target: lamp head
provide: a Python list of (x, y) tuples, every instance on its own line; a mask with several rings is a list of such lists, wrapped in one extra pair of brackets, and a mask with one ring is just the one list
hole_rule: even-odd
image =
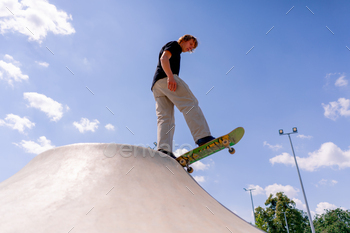
[(284, 134), (283, 133), (283, 129), (280, 129), (279, 132), (280, 135)]
[(297, 133), (298, 131), (297, 132), (297, 127), (293, 127), (293, 129), (292, 127), (293, 133)]

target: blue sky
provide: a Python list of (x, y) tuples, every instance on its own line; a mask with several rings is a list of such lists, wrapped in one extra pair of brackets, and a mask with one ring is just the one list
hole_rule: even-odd
[[(197, 163), (193, 175), (208, 192), (220, 202), (246, 220), (253, 221), (249, 194), (242, 188), (254, 188), (254, 206), (263, 206), (268, 194), (283, 191), (296, 202), (299, 209), (306, 210), (288, 138), (278, 134), (279, 128), (291, 133), (292, 127), (298, 127), (299, 134), (291, 135), (312, 214), (321, 213), (324, 208), (350, 208), (349, 198), (350, 137), (350, 65), (349, 1), (157, 1), (81, 1), (5, 0), (0, 3), (0, 144), (2, 151), (0, 158), (0, 182), (17, 172), (39, 153), (50, 148), (76, 143), (93, 142), (152, 145), (156, 138), (156, 126), (155, 103), (150, 88), (160, 48), (167, 42), (190, 33), (199, 39), (199, 46), (193, 54), (182, 54), (180, 77), (186, 81), (198, 99), (214, 136), (220, 136), (241, 125), (247, 132), (237, 147), (235, 156), (222, 151)], [(195, 145), (181, 113), (176, 110), (175, 150), (186, 144)]]

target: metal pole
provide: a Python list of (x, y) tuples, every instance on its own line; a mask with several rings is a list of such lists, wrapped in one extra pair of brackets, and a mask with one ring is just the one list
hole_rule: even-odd
[(254, 225), (256, 225), (256, 220), (254, 208), (252, 194), (251, 190), (250, 189), (250, 193), (252, 205), (254, 220)]
[(252, 205), (254, 220), (254, 225), (256, 225), (256, 220), (254, 208), (253, 200), (252, 196), (252, 192), (251, 191), (256, 189), (246, 189), (244, 188), (245, 191), (249, 191), (250, 193)]
[(289, 233), (289, 230), (286, 216), (285, 212), (283, 212), (284, 214), (286, 224), (287, 232)]
[(296, 158), (294, 151), (293, 144), (292, 146), (292, 141), (289, 133), (288, 135), (290, 142), (294, 158), (298, 174), (304, 198), (306, 206), (309, 219), (311, 229), (312, 233), (315, 233), (315, 231), (311, 216), (307, 200), (303, 185), (301, 177), (298, 166)]

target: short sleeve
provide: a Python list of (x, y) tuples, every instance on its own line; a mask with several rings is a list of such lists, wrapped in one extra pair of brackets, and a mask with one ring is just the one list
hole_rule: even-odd
[(164, 51), (168, 51), (173, 55), (177, 53), (178, 53), (178, 43), (175, 41), (172, 42), (168, 44), (164, 47)]

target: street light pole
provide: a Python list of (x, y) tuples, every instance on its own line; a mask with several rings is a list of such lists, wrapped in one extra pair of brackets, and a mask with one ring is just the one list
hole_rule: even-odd
[(285, 212), (283, 212), (284, 214), (286, 224), (287, 232), (288, 233), (289, 233), (289, 230), (286, 216)]
[(252, 205), (254, 220), (254, 225), (256, 225), (256, 221), (254, 207), (252, 195), (252, 190), (256, 190), (254, 189), (246, 189), (244, 188), (245, 191), (249, 191), (250, 193)]
[(297, 129), (295, 126), (292, 133), (283, 133), (283, 130), (279, 130), (279, 134), (282, 135), (288, 135), (290, 142), (294, 158), (294, 159), (296, 166), (299, 178), (299, 179), (301, 186), (304, 198), (304, 199), (306, 206), (309, 219), (311, 229), (312, 233), (315, 233), (314, 224), (313, 226), (312, 218), (310, 212), (309, 207), (306, 196), (303, 184), (300, 173), (296, 158), (290, 135), (290, 134), (297, 133)]

